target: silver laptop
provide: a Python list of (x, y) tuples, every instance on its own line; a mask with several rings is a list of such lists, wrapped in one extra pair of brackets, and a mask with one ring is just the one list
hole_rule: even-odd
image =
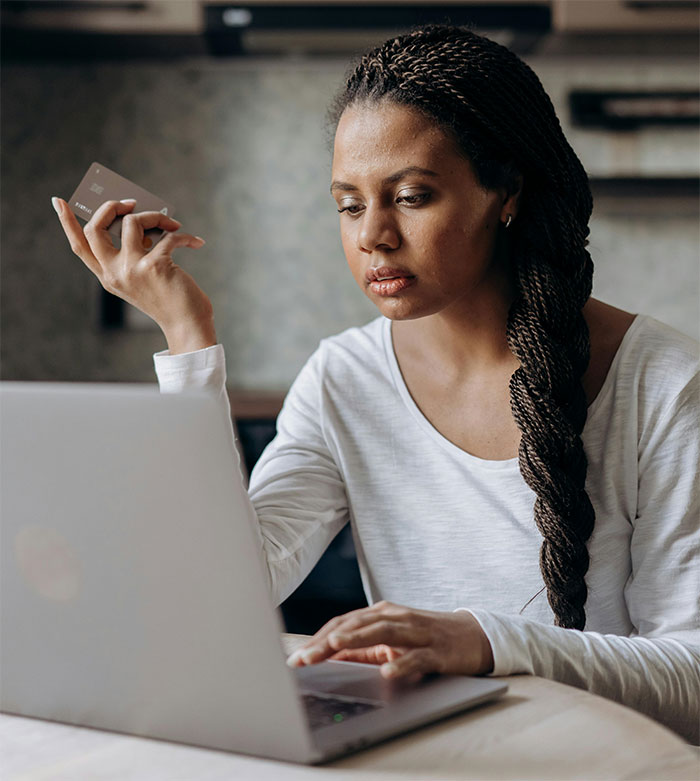
[(337, 757), (496, 697), (507, 689), (502, 682), (481, 678), (434, 676), (417, 683), (383, 680), (375, 666), (333, 661), (295, 670), (287, 667), (281, 642), (282, 622), (269, 594), (234, 449), (216, 401), (200, 394), (162, 395), (152, 386), (3, 383), (0, 389), (0, 482), (2, 538), (0, 709), (5, 712), (297, 762), (314, 763)]

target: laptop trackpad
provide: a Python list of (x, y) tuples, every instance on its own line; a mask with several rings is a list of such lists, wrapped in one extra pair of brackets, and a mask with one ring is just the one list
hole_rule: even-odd
[(348, 662), (329, 661), (294, 669), (300, 688), (304, 691), (325, 693), (361, 699), (390, 701), (406, 688), (415, 688), (415, 685), (400, 679), (390, 681), (382, 678), (377, 665), (363, 664)]

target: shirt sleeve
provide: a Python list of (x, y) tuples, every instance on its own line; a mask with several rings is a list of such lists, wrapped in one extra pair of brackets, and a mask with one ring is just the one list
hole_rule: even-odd
[(330, 451), (325, 434), (323, 397), (324, 347), (323, 342), (303, 368), (292, 385), (277, 420), (277, 434), (258, 460), (251, 474), (250, 495), (260, 521), (268, 563), (273, 574), (274, 588), (279, 601), (285, 599), (308, 574), (332, 540), (349, 520), (349, 510), (344, 480)]
[[(251, 475), (249, 491), (261, 557), (268, 575), (268, 585), (276, 603), (284, 601), (306, 577), (332, 540), (349, 519), (344, 483), (325, 442), (322, 423), (321, 389), (323, 349), (319, 348), (306, 364), (291, 387), (277, 421), (277, 435), (262, 454)], [(227, 390), (224, 349), (220, 344), (190, 353), (171, 355), (166, 351), (155, 354), (154, 361), (161, 392), (168, 393), (196, 390), (211, 392), (217, 398), (233, 442), (235, 438)]]
[(528, 673), (576, 686), (627, 705), (665, 724), (693, 744), (700, 743), (700, 507), (699, 490), (700, 446), (697, 428), (698, 410), (698, 374), (694, 375), (660, 418), (649, 436), (640, 436), (637, 511), (631, 539), (632, 572), (625, 588), (625, 600), (635, 631), (628, 637), (565, 629), (488, 611), (472, 610), (492, 645), (495, 675)]

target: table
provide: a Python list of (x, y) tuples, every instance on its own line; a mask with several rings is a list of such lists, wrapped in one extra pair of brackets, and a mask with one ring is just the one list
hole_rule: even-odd
[[(3, 781), (77, 781), (99, 779), (103, 781), (199, 781), (260, 779), (264, 781), (351, 781), (405, 779), (415, 781), (477, 779), (649, 779), (653, 781), (695, 781), (700, 778), (700, 755), (674, 734), (649, 719), (618, 704), (577, 689), (532, 676), (509, 676), (509, 692), (502, 699), (322, 767), (306, 767), (40, 720), (0, 715), (0, 752)], [(284, 644), (290, 652), (306, 638), (286, 635)]]

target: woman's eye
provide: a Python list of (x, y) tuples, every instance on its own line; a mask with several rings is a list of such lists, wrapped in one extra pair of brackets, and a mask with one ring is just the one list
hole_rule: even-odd
[(353, 203), (355, 204), (340, 205), (340, 208), (337, 209), (338, 213), (346, 212), (352, 215), (358, 214), (363, 208), (362, 204)]
[(428, 201), (430, 197), (430, 193), (410, 193), (401, 195), (396, 198), (396, 202), (400, 204), (411, 206), (421, 205)]

